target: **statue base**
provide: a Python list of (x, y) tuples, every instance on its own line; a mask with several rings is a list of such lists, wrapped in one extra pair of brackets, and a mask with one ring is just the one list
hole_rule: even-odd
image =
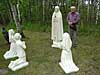
[(27, 62), (23, 62), (25, 63), (22, 63), (13, 67), (11, 67), (11, 65), (10, 65), (7, 67), (13, 71), (15, 71), (25, 67), (29, 65), (29, 63)]
[[(69, 66), (68, 68), (68, 66), (64, 65), (60, 62), (59, 64), (66, 74), (79, 71), (79, 68), (75, 65), (74, 64)], [(69, 67), (71, 66), (72, 66), (74, 67)]]
[(57, 42), (53, 41), (53, 43), (51, 47), (55, 48), (59, 48), (61, 42)]

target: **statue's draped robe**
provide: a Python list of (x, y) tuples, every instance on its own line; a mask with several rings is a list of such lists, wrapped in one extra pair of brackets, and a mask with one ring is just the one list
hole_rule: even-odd
[(61, 62), (59, 63), (61, 67), (64, 71), (66, 73), (77, 72), (79, 69), (75, 64), (73, 61), (72, 54), (71, 50), (72, 42), (68, 33), (64, 33), (63, 35), (63, 39), (62, 42), (61, 42), (57, 44), (58, 48), (62, 49), (61, 58)]
[(22, 42), (21, 40), (17, 40), (19, 41), (16, 41), (16, 47), (17, 45), (16, 49), (17, 55), (20, 59), (20, 57), (23, 58), (21, 57), (26, 57), (26, 55), (24, 50), (26, 47), (24, 41)]
[(62, 15), (60, 11), (60, 9), (58, 12), (54, 12), (52, 16), (52, 32), (51, 39), (56, 42), (62, 41), (63, 31), (63, 26)]
[(16, 52), (18, 59), (15, 60), (10, 62), (10, 65), (9, 63), (8, 68), (12, 70), (13, 71), (15, 71), (24, 67), (28, 65), (29, 64), (26, 60), (26, 54), (24, 50), (25, 48), (26, 50), (26, 46), (24, 41), (21, 41), (21, 35), (18, 33), (17, 32), (14, 36), (14, 38), (16, 41)]
[(64, 33), (63, 38), (63, 40), (61, 44), (61, 48), (63, 49), (61, 55), (61, 62), (59, 63), (62, 68), (63, 69), (65, 73), (77, 72), (79, 69), (75, 64), (73, 61), (72, 54), (71, 50), (72, 42), (68, 33)]
[(13, 37), (14, 35), (14, 31), (15, 30), (11, 29), (9, 31), (9, 42), (11, 43), (10, 46), (10, 50), (5, 53), (4, 56), (5, 59), (9, 59), (12, 58), (17, 57), (16, 51), (16, 47), (15, 40)]

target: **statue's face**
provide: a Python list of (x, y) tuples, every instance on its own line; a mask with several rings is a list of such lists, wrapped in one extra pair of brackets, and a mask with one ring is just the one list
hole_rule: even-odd
[(21, 35), (18, 33), (17, 32), (14, 36), (15, 40), (20, 40), (21, 39)]
[(59, 7), (57, 5), (55, 8), (55, 12), (58, 12), (59, 11)]

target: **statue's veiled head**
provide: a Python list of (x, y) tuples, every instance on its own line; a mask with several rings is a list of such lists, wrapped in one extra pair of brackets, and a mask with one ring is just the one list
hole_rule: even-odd
[(14, 36), (14, 39), (17, 40), (21, 40), (22, 37), (21, 37), (20, 33), (16, 33)]
[(63, 39), (70, 38), (70, 35), (68, 33), (64, 33), (63, 35)]
[(60, 11), (59, 6), (55, 6), (55, 12), (56, 12)]
[(68, 33), (64, 33), (63, 36), (63, 43), (64, 47), (68, 50), (70, 50), (70, 49), (72, 45), (71, 38), (70, 40), (70, 35)]

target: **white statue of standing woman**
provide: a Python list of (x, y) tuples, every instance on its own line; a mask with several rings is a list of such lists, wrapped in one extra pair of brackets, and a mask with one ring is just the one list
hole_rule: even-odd
[(13, 71), (15, 71), (28, 65), (29, 64), (26, 60), (26, 54), (24, 50), (25, 48), (26, 50), (26, 46), (24, 41), (21, 41), (21, 37), (20, 33), (16, 33), (14, 36), (14, 38), (16, 42), (16, 51), (18, 59), (14, 60), (16, 61), (11, 61), (11, 62), (8, 67)]
[(13, 58), (17, 56), (16, 53), (15, 49), (16, 51), (16, 46), (14, 36), (15, 33), (13, 29), (10, 29), (9, 32), (9, 38), (10, 46), (10, 50), (8, 51), (4, 54), (4, 58), (7, 59)]
[(72, 54), (71, 50), (72, 42), (68, 33), (64, 33), (63, 35), (63, 39), (61, 43), (54, 43), (58, 45), (56, 46), (61, 49), (62, 49), (61, 58), (61, 62), (59, 64), (64, 71), (64, 72), (68, 74), (69, 73), (73, 72), (77, 72), (79, 69), (75, 64), (73, 61)]
[(59, 6), (55, 6), (55, 8), (54, 12), (52, 16), (52, 31), (51, 38), (53, 41), (53, 45), (52, 46), (52, 47), (56, 47), (56, 44), (54, 44), (56, 42), (61, 42), (62, 41), (63, 31), (63, 24), (62, 15), (60, 11)]

